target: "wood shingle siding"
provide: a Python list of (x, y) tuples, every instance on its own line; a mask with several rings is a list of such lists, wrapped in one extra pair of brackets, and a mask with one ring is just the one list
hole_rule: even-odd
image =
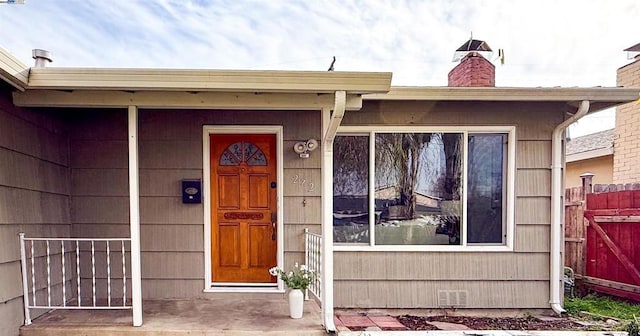
[[(3, 83), (0, 87), (0, 324), (0, 335), (17, 335), (19, 326), (24, 322), (22, 281), (20, 263), (20, 250), (18, 233), (23, 232), (29, 237), (68, 237), (71, 231), (69, 206), (70, 179), (67, 129), (56, 116), (12, 106), (9, 89)], [(46, 298), (46, 291), (42, 291), (42, 282), (38, 282), (35, 295), (40, 299)], [(46, 279), (46, 268), (41, 268), (36, 271), (36, 278)], [(55, 287), (60, 287), (61, 280), (53, 276), (51, 284)], [(36, 255), (42, 256), (43, 252), (36, 248)], [(42, 262), (43, 257), (36, 257), (36, 263)], [(43, 312), (36, 312), (34, 317)]]
[[(295, 142), (320, 137), (320, 111), (309, 111), (142, 110), (139, 118), (141, 242), (144, 298), (184, 298), (209, 297), (216, 294), (203, 293), (204, 265), (203, 204), (182, 204), (180, 185), (181, 179), (203, 179), (202, 146), (202, 125), (252, 124), (284, 125), (284, 179), (281, 187), (284, 192), (284, 234), (285, 268), (304, 258), (303, 228), (310, 228), (312, 232), (320, 232), (320, 151), (314, 152), (309, 159), (301, 159), (291, 149)], [(72, 218), (74, 234), (84, 237), (117, 237), (129, 235), (128, 214), (128, 188), (125, 110), (96, 110), (86, 112), (74, 121), (71, 142)], [(313, 191), (303, 190), (291, 182), (295, 175), (314, 183)]]

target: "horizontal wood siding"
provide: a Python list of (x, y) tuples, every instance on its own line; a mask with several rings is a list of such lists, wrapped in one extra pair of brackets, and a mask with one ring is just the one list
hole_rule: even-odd
[(421, 281), (417, 280), (397, 281), (379, 281), (335, 281), (334, 289), (335, 306), (340, 307), (367, 308), (430, 308), (438, 306), (438, 290), (467, 291), (467, 304), (464, 308), (516, 308), (520, 309), (535, 308), (548, 308), (548, 289), (549, 285), (548, 281), (511, 281), (507, 280), (493, 281), (476, 280), (472, 281)]
[[(139, 121), (141, 236), (143, 297), (150, 299), (212, 297), (216, 294), (203, 294), (204, 278), (204, 204), (182, 204), (181, 179), (203, 179), (202, 125), (282, 125), (284, 129), (284, 180), (281, 187), (284, 191), (284, 233), (285, 267), (304, 260), (304, 227), (320, 233), (320, 197), (321, 193), (320, 168), (320, 151), (312, 152), (309, 159), (301, 159), (291, 150), (296, 142), (320, 137), (320, 111), (241, 111), (203, 110), (139, 110)], [(71, 214), (74, 234), (83, 237), (129, 237), (126, 110), (98, 110), (85, 112), (80, 118), (74, 118), (71, 143), (71, 191), (73, 198)]]
[(468, 308), (548, 308), (548, 302), (551, 175), (551, 137), (554, 127), (562, 120), (565, 107), (562, 103), (472, 102), (366, 101), (362, 111), (346, 113), (343, 126), (368, 125), (476, 126), (516, 126), (515, 227), (513, 252), (388, 252), (336, 252), (334, 259), (336, 307), (398, 308), (434, 308), (438, 306), (437, 290), (466, 290), (469, 294)]
[[(10, 95), (4, 86), (0, 86), (0, 335), (18, 335), (18, 329), (24, 320), (22, 283), (20, 261), (19, 232), (25, 232), (27, 237), (69, 237), (70, 233), (69, 189), (70, 181), (68, 135), (66, 128), (56, 115), (27, 109), (17, 108), (12, 105)], [(42, 268), (37, 271), (36, 278), (46, 279), (46, 269)], [(51, 283), (56, 287), (62, 280), (54, 277)], [(35, 312), (34, 317), (43, 312)], [(43, 251), (36, 251), (41, 256)]]

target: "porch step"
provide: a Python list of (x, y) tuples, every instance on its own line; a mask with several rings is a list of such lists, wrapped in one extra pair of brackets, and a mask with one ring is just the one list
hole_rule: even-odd
[(50, 336), (57, 335), (81, 336), (89, 335), (130, 336), (140, 336), (163, 335), (168, 336), (191, 335), (236, 335), (241, 336), (274, 335), (291, 335), (314, 336), (327, 335), (322, 327), (320, 307), (313, 301), (306, 301), (303, 319), (291, 319), (288, 315), (288, 303), (285, 299), (228, 299), (206, 300), (164, 300), (144, 301), (143, 327), (132, 327), (131, 311), (123, 310), (58, 310), (47, 313), (34, 320), (32, 325), (21, 327), (20, 336)]
[(85, 336), (89, 335), (102, 336), (156, 336), (160, 335), (165, 336), (180, 336), (184, 335), (197, 336), (212, 336), (216, 335), (231, 336), (256, 336), (260, 335), (275, 336), (325, 336), (328, 334), (323, 330), (271, 330), (267, 331), (247, 330), (221, 330), (217, 329), (195, 330), (172, 330), (168, 329), (152, 330), (141, 330), (142, 327), (138, 328), (131, 327), (128, 329), (110, 327), (95, 327), (87, 328), (65, 327), (57, 327), (55, 328), (23, 328), (20, 333), (21, 336), (58, 336), (62, 335), (69, 336)]

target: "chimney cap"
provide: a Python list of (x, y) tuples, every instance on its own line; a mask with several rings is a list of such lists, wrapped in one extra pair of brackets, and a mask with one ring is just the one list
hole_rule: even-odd
[(487, 51), (491, 52), (492, 50), (489, 46), (485, 41), (473, 39), (471, 38), (457, 49), (456, 51), (458, 52), (471, 51)]
[(484, 41), (471, 38), (460, 46), (454, 53), (453, 62), (459, 61), (467, 55), (472, 52), (476, 52), (478, 53), (487, 59), (491, 59), (493, 52), (489, 45)]

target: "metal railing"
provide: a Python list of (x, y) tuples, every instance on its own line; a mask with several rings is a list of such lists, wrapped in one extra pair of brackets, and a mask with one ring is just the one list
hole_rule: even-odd
[(131, 309), (130, 287), (131, 283), (130, 272), (127, 268), (130, 263), (130, 238), (26, 238), (24, 233), (20, 233), (21, 260), (25, 315), (25, 325), (31, 324), (30, 309)]
[(305, 295), (308, 300), (308, 292), (311, 292), (315, 296), (317, 300), (321, 301), (321, 278), (322, 266), (321, 259), (322, 237), (321, 235), (309, 232), (308, 228), (304, 228), (305, 244), (305, 265), (311, 270), (315, 270), (315, 276), (308, 289)]

